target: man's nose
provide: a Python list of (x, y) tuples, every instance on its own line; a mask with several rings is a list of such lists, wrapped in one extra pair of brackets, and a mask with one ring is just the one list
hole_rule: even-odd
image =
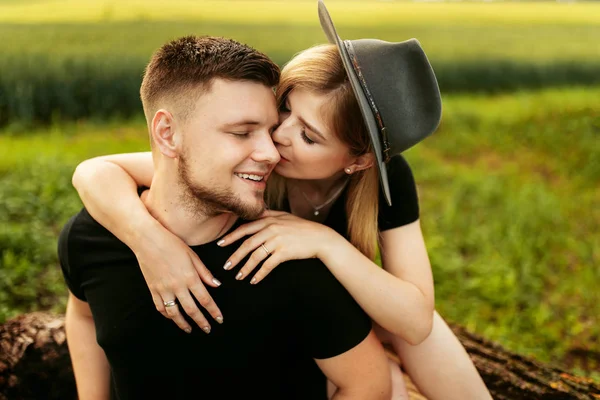
[(256, 144), (256, 147), (252, 158), (257, 162), (267, 163), (271, 164), (275, 164), (279, 162), (280, 156), (274, 144), (270, 134), (266, 133), (266, 134), (260, 136)]

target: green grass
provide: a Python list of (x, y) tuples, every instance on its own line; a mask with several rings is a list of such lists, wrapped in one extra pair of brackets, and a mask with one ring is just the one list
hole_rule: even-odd
[[(491, 96), (456, 95), (445, 96), (443, 122), (437, 133), (407, 153), (419, 187), (422, 223), (435, 275), (437, 307), (442, 315), (515, 351), (559, 364), (599, 379), (600, 332), (600, 293), (596, 287), (600, 279), (600, 185), (600, 105), (600, 87), (586, 89), (560, 89)], [(35, 309), (63, 309), (65, 291), (54, 251), (57, 232), (68, 217), (81, 206), (70, 184), (70, 176), (78, 161), (97, 155), (125, 151), (140, 151), (148, 148), (146, 131), (142, 120), (121, 124), (70, 124), (18, 135), (0, 135), (0, 320)]]
[[(589, 369), (598, 371), (600, 367), (599, 337), (600, 293), (594, 288), (600, 277), (600, 185), (600, 108), (597, 102), (600, 90), (552, 90), (508, 96), (448, 96), (445, 100), (444, 118), (440, 130), (422, 145), (410, 151), (409, 156), (420, 188), (423, 225), (435, 273), (438, 308), (442, 314), (520, 353), (533, 355), (543, 360), (562, 361), (571, 366), (588, 364)], [(584, 362), (578, 355), (578, 349), (590, 353)]]
[[(0, 25), (4, 41), (0, 44), (1, 54), (15, 52), (19, 54), (37, 53), (83, 55), (101, 53), (135, 54), (147, 58), (149, 53), (169, 38), (188, 33), (226, 35), (251, 44), (270, 54), (286, 53), (286, 57), (313, 44), (326, 41), (317, 21), (316, 1), (202, 1), (176, 0), (169, 2), (169, 7), (159, 7), (160, 0), (132, 0), (119, 2), (94, 0), (82, 2), (76, 0), (48, 1), (0, 2)], [(374, 37), (398, 41), (417, 36), (434, 60), (516, 59), (531, 62), (543, 62), (549, 60), (597, 60), (600, 53), (600, 4), (589, 2), (567, 4), (554, 2), (518, 3), (422, 3), (359, 1), (328, 1), (328, 7), (343, 38)]]
[[(326, 40), (319, 26), (314, 1), (172, 1), (167, 8), (157, 6), (157, 0), (118, 2), (93, 0), (84, 2), (47, 0), (0, 3), (0, 83), (0, 126), (13, 125), (17, 128), (57, 122), (93, 118), (98, 120), (136, 115), (140, 107), (137, 93), (143, 69), (152, 52), (167, 40), (186, 34), (206, 34), (232, 37), (262, 50), (282, 65), (300, 50)], [(571, 4), (543, 2), (533, 3), (444, 3), (426, 4), (399, 2), (350, 2), (330, 1), (328, 5), (343, 38), (373, 37), (397, 42), (413, 37), (419, 38), (433, 65), (443, 92), (491, 92), (600, 83), (600, 4), (591, 2)]]
[[(399, 41), (414, 37), (419, 39), (432, 59), (437, 61), (512, 60), (530, 63), (543, 63), (551, 61), (598, 61), (600, 52), (600, 4), (586, 3), (569, 5), (548, 3), (538, 3), (542, 6), (538, 11), (543, 15), (559, 6), (570, 13), (574, 10), (582, 11), (582, 17), (569, 23), (546, 20), (529, 20), (525, 23), (513, 21), (507, 12), (516, 4), (479, 4), (482, 15), (486, 15), (486, 7), (493, 7), (496, 18), (478, 23), (479, 18), (470, 19), (469, 4), (417, 4), (389, 3), (402, 17), (388, 18), (368, 12), (369, 5), (352, 4), (363, 9), (356, 13), (341, 9), (334, 15), (340, 35), (346, 39), (374, 37), (386, 40)], [(316, 11), (311, 8), (311, 13), (307, 20), (289, 19), (290, 13), (281, 13), (280, 18), (257, 23), (262, 20), (259, 10), (249, 11), (242, 19), (231, 13), (211, 15), (196, 19), (190, 17), (183, 19), (175, 18), (120, 20), (102, 20), (91, 23), (77, 19), (35, 24), (24, 23), (18, 19), (0, 21), (0, 31), (5, 39), (0, 45), (1, 54), (12, 55), (42, 54), (55, 57), (117, 54), (148, 58), (151, 52), (168, 39), (185, 34), (208, 34), (232, 37), (256, 47), (269, 54), (285, 54), (284, 61), (296, 52), (326, 40), (319, 26)], [(458, 18), (436, 21), (438, 8), (453, 7)], [(416, 17), (406, 7), (425, 6)], [(535, 18), (528, 12), (518, 15), (522, 18)], [(360, 24), (352, 22), (358, 14), (362, 20)], [(527, 2), (522, 7), (527, 10)]]
[[(164, 2), (160, 0), (128, 0), (117, 3), (111, 0), (90, 0), (83, 2), (76, 0), (56, 0), (30, 1), (0, 2), (0, 21), (35, 23), (62, 22), (85, 22), (147, 20), (199, 20), (249, 22), (259, 25), (281, 22), (300, 24), (315, 24), (317, 4), (314, 0), (257, 1), (253, 0), (174, 0), (169, 2), (169, 7), (163, 7)], [(369, 0), (353, 1), (328, 0), (326, 3), (331, 14), (343, 25), (358, 25), (403, 24), (410, 23), (444, 25), (487, 25), (491, 23), (507, 25), (538, 25), (543, 24), (574, 25), (597, 22), (600, 5), (586, 2), (571, 4), (549, 2), (453, 3), (439, 3), (387, 2)]]

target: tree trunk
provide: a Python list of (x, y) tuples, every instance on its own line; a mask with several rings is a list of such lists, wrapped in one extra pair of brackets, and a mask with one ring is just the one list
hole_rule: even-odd
[(64, 328), (64, 317), (50, 314), (38, 312), (22, 315), (0, 326), (0, 400), (35, 399), (76, 399), (76, 392), (71, 364), (66, 342), (66, 336)]
[[(41, 399), (76, 399), (76, 393), (64, 330), (64, 317), (45, 313), (24, 314), (0, 326), (0, 400)], [(453, 330), (467, 350), (493, 396), (497, 400), (533, 400), (537, 399), (550, 400), (600, 400), (600, 387), (588, 379), (577, 377), (559, 369), (507, 351), (500, 346), (475, 335), (456, 325), (451, 325)], [(411, 400), (426, 400), (417, 390), (406, 376)]]
[(556, 367), (540, 363), (531, 358), (512, 353), (492, 342), (471, 333), (456, 325), (450, 326), (468, 352), (491, 393), (496, 400), (526, 400), (533, 399), (556, 400), (600, 400), (600, 386), (594, 383), (591, 379), (575, 376)]

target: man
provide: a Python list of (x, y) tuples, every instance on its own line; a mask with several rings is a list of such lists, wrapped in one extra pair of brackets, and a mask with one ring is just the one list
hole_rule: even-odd
[[(260, 286), (237, 280), (221, 267), (237, 246), (218, 247), (215, 240), (247, 219), (257, 218), (264, 210), (263, 193), (266, 180), (280, 158), (269, 136), (279, 120), (272, 88), (277, 82), (280, 70), (265, 55), (232, 40), (207, 37), (185, 37), (166, 44), (154, 54), (146, 70), (140, 92), (151, 138), (155, 172), (151, 188), (141, 196), (153, 217), (188, 243), (223, 285), (208, 290), (227, 318), (224, 324), (187, 334), (157, 312), (133, 252), (95, 221), (85, 209), (68, 221), (59, 240), (59, 257), (70, 292), (67, 314), (67, 334), (80, 400), (109, 397), (124, 399), (170, 399), (205, 398), (316, 399), (325, 397), (325, 375), (339, 388), (333, 398), (362, 399), (390, 398), (389, 368), (380, 344), (372, 332), (370, 320), (321, 262), (315, 259), (295, 261), (273, 272)], [(177, 307), (174, 301), (166, 301), (165, 306)]]

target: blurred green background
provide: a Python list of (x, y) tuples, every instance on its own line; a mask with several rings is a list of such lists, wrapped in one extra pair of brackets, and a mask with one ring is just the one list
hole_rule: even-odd
[[(600, 380), (600, 268), (600, 2), (460, 3), (427, 3), (331, 0), (327, 3), (342, 38), (374, 37), (397, 41), (417, 37), (429, 56), (443, 91), (444, 115), (438, 133), (406, 153), (419, 187), (422, 221), (435, 276), (437, 308), (444, 317), (517, 351)], [(57, 263), (55, 248), (57, 235), (67, 218), (82, 206), (69, 182), (76, 164), (87, 157), (116, 152), (148, 150), (148, 145), (138, 92), (143, 68), (152, 51), (167, 40), (186, 34), (225, 35), (255, 46), (283, 65), (295, 52), (326, 40), (318, 25), (315, 1), (197, 1), (175, 0), (168, 3), (157, 1), (0, 0), (0, 255), (0, 323), (20, 313), (41, 309), (63, 311), (66, 291)]]

